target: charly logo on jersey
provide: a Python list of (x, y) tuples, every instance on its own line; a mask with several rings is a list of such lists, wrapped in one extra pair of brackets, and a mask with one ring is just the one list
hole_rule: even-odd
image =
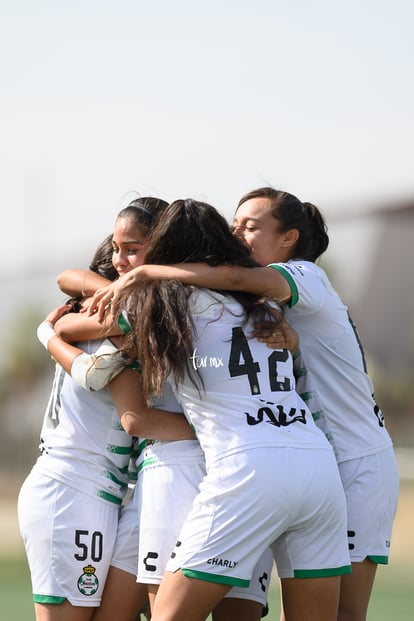
[(77, 584), (79, 590), (83, 595), (90, 596), (96, 593), (99, 587), (99, 582), (97, 577), (95, 574), (96, 568), (90, 565), (83, 568), (84, 573), (79, 577)]
[(234, 568), (238, 565), (238, 561), (232, 561), (227, 559), (223, 559), (218, 557), (213, 557), (215, 558), (210, 558), (207, 560), (207, 564), (212, 564), (210, 565), (225, 567), (230, 568)]
[(192, 356), (190, 356), (190, 360), (195, 371), (201, 368), (217, 368), (224, 367), (224, 363), (222, 357), (210, 356), (197, 356), (197, 348), (195, 348), (193, 352)]

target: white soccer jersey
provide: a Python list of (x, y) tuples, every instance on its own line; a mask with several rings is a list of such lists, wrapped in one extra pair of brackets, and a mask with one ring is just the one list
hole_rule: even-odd
[(332, 448), (295, 389), (292, 356), (287, 350), (271, 350), (251, 336), (253, 323), (245, 320), (242, 307), (235, 299), (200, 288), (189, 297), (189, 308), (194, 325), (193, 350), (184, 378), (176, 387), (178, 399), (198, 438), (206, 459), (206, 472), (180, 534), (166, 569), (173, 572), (180, 568), (186, 576), (205, 579), (239, 587), (249, 586), (257, 560), (268, 546), (274, 544), (276, 562), (283, 577), (299, 577), (301, 570), (312, 576), (339, 575), (350, 572), (346, 535), (345, 498)]
[[(90, 392), (81, 387), (57, 364), (54, 383), (42, 426), (40, 447), (41, 455), (38, 459), (35, 467), (45, 474), (83, 492), (116, 504), (120, 504), (127, 488), (128, 480), (128, 465), (134, 439), (124, 431), (109, 392), (105, 389)], [(88, 353), (94, 353), (99, 347), (101, 340), (83, 342), (79, 346)]]
[(195, 328), (193, 353), (190, 360), (191, 373), (194, 379), (203, 381), (194, 385), (188, 373), (185, 379), (177, 388), (177, 397), (199, 440), (205, 454), (207, 466), (216, 460), (247, 449), (268, 446), (330, 448), (325, 438), (316, 426), (308, 409), (296, 391), (291, 353), (286, 350), (271, 351), (256, 340), (249, 338), (252, 324), (243, 325), (242, 307), (233, 299), (215, 292), (201, 289), (191, 295), (189, 300), (190, 310)]
[(383, 415), (375, 400), (373, 386), (366, 370), (363, 350), (355, 327), (349, 315), (348, 310), (330, 283), (324, 271), (312, 262), (295, 260), (291, 260), (286, 263), (272, 264), (268, 266), (277, 269), (286, 279), (291, 287), (292, 297), (291, 302), (286, 309), (286, 317), (292, 327), (300, 334), (300, 348), (311, 382), (318, 394), (324, 413), (323, 428), (332, 444), (338, 461), (341, 462), (378, 452), (392, 445), (391, 439), (384, 425)]
[[(148, 466), (167, 466), (181, 464), (204, 464), (204, 455), (197, 440), (162, 441), (158, 440), (143, 440), (140, 445), (140, 449), (136, 457), (136, 467), (139, 473)], [(158, 397), (150, 399), (152, 407), (168, 411), (184, 413), (172, 389), (168, 383), (164, 383), (162, 394)]]

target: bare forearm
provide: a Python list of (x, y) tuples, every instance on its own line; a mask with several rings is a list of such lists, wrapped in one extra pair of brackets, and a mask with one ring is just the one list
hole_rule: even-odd
[(48, 343), (48, 350), (51, 355), (55, 361), (59, 363), (67, 373), (71, 374), (71, 369), (74, 359), (78, 356), (84, 351), (63, 341), (60, 337), (56, 336), (52, 336)]
[(237, 266), (219, 266), (213, 267), (205, 263), (184, 263), (172, 265), (156, 265), (148, 264), (142, 265), (136, 275), (136, 280), (177, 280), (185, 284), (214, 289), (221, 289), (240, 290), (244, 283), (243, 270), (248, 270), (251, 268), (241, 268)]
[(122, 425), (126, 432), (132, 435), (154, 440), (171, 441), (195, 439), (194, 433), (190, 427), (184, 415), (180, 413), (156, 409), (155, 408), (144, 407), (138, 411), (125, 411), (121, 413), (118, 411)]
[(108, 336), (120, 335), (121, 331), (116, 323), (110, 317), (106, 317), (104, 322), (99, 322), (95, 316), (89, 316), (85, 313), (68, 313), (59, 319), (55, 324), (55, 333), (67, 342), (72, 342), (84, 340), (89, 340), (101, 338)]
[(58, 275), (57, 279), (57, 283), (61, 291), (71, 296), (88, 296), (93, 295), (98, 288), (103, 287), (111, 282), (98, 274), (90, 270), (76, 269), (67, 269)]
[(285, 278), (276, 270), (266, 267), (252, 268), (237, 266), (224, 265), (213, 267), (205, 263), (183, 263), (172, 265), (163, 265), (145, 264), (135, 268), (110, 285), (97, 291), (94, 295), (88, 311), (90, 315), (97, 313), (98, 320), (102, 321), (109, 307), (111, 302), (116, 302), (121, 293), (139, 284), (140, 281), (153, 280), (177, 280), (185, 284), (219, 290), (242, 291), (275, 299), (278, 303), (283, 303), (289, 300), (291, 296), (290, 286)]
[(274, 269), (263, 267), (253, 268), (229, 265), (211, 266), (205, 263), (184, 263), (172, 265), (152, 265), (148, 264), (140, 266), (133, 277), (135, 282), (142, 280), (167, 279), (178, 280), (184, 283), (207, 288), (234, 291), (242, 291), (259, 295), (264, 295), (282, 301), (290, 297), (290, 288), (284, 277)]
[(131, 270), (120, 278), (116, 283), (111, 286), (111, 290), (117, 293), (121, 290), (133, 287), (143, 281), (150, 280), (177, 280), (185, 284), (208, 288), (238, 290), (247, 290), (242, 287), (250, 287), (256, 289), (258, 285), (253, 285), (253, 282), (257, 282), (257, 277), (251, 277), (250, 272), (256, 268), (245, 268), (238, 266), (221, 265), (213, 267), (206, 263), (183, 263), (171, 265), (147, 264), (142, 265)]
[(122, 424), (126, 432), (133, 435), (156, 440), (168, 441), (190, 439), (194, 439), (194, 433), (182, 413), (167, 411), (149, 407), (143, 395), (140, 377), (137, 372), (131, 369), (126, 369), (108, 383), (108, 388), (117, 410)]

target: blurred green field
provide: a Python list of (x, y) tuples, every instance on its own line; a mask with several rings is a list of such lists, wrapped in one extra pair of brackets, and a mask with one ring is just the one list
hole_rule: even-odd
[[(378, 572), (368, 614), (368, 621), (413, 621), (414, 614), (414, 480), (402, 483), (398, 510), (394, 528), (390, 562), (389, 566), (380, 566)], [(7, 544), (13, 539), (12, 532), (16, 520), (13, 514), (10, 521), (6, 521), (4, 512), (0, 510), (0, 518), (3, 528), (0, 534), (1, 543), (0, 550), (0, 594), (1, 612), (0, 617), (2, 621), (35, 621), (31, 595), (30, 579), (21, 541), (18, 541), (8, 548)], [(276, 576), (274, 574), (269, 599), (270, 611), (265, 621), (279, 621), (279, 595)]]

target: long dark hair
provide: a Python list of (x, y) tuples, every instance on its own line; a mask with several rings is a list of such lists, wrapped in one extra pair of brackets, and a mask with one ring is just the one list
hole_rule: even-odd
[(327, 227), (323, 216), (319, 209), (314, 204), (307, 202), (301, 202), (295, 195), (269, 187), (263, 187), (248, 192), (240, 199), (236, 211), (242, 204), (251, 199), (260, 198), (266, 198), (270, 201), (272, 215), (278, 223), (278, 233), (284, 233), (292, 229), (298, 229), (299, 237), (292, 254), (292, 258), (302, 259), (314, 262), (324, 253), (329, 244), (329, 238), (327, 232)]
[[(167, 377), (171, 374), (176, 382), (180, 381), (189, 367), (189, 361), (193, 348), (193, 328), (188, 306), (188, 298), (193, 288), (176, 281), (149, 281), (141, 283), (132, 291), (119, 300), (117, 309), (126, 308), (132, 329), (125, 338), (123, 350), (130, 358), (138, 358), (142, 365), (144, 391), (148, 396), (151, 392), (159, 394)], [(228, 264), (249, 267), (260, 266), (250, 256), (249, 249), (233, 234), (225, 218), (211, 205), (191, 199), (180, 199), (170, 204), (161, 214), (147, 241), (146, 264), (165, 264), (195, 262), (206, 262), (212, 265)], [(252, 315), (257, 321), (269, 319), (269, 308), (255, 295), (235, 291), (232, 295), (241, 305), (242, 322)]]

